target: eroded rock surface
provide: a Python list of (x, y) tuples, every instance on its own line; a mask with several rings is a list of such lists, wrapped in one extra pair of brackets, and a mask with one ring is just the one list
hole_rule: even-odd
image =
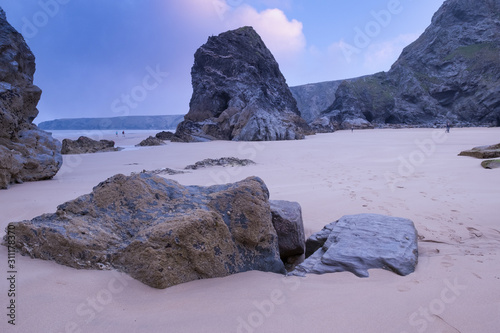
[(470, 150), (463, 151), (458, 155), (461, 156), (468, 156), (477, 158), (482, 159), (488, 159), (500, 157), (500, 144), (495, 144), (497, 145), (485, 146), (475, 147)]
[(352, 119), (363, 119), (377, 127), (398, 127), (402, 126), (423, 127), (444, 126), (448, 121), (455, 126), (500, 126), (500, 4), (498, 0), (447, 0), (435, 14), (430, 25), (418, 39), (404, 49), (398, 60), (394, 63), (389, 71), (347, 80), (310, 84), (291, 88), (302, 114), (310, 122), (317, 118), (328, 117), (321, 123), (334, 126), (320, 126), (321, 131), (340, 129), (349, 129)]
[(279, 249), (281, 258), (286, 265), (287, 269), (292, 268), (302, 260), (305, 252), (305, 236), (300, 203), (281, 200), (270, 200), (270, 204), (272, 215), (272, 219), (273, 225), (276, 230), (278, 237)]
[(42, 215), (29, 221), (13, 222), (16, 231), (17, 249), (23, 254), (76, 268), (97, 269), (117, 269), (152, 287), (163, 288), (198, 279), (220, 277), (251, 270), (258, 270), (285, 274), (284, 264), (280, 259), (277, 235), (272, 223), (268, 189), (261, 179), (254, 177), (248, 178), (237, 183), (207, 187), (181, 185), (177, 182), (147, 173), (141, 173), (130, 176), (116, 175), (97, 185), (91, 193), (60, 205), (55, 213)]
[(14, 182), (32, 181), (52, 178), (62, 166), (61, 143), (53, 138), (50, 133), (39, 130), (33, 121), (38, 114), (37, 105), (41, 95), (41, 90), (33, 84), (33, 77), (35, 70), (35, 58), (24, 39), (7, 21), (4, 11), (0, 7), (0, 188), (4, 189)]
[(369, 269), (380, 268), (392, 271), (400, 275), (408, 275), (414, 271), (418, 261), (418, 234), (411, 220), (374, 214), (347, 215), (328, 225), (321, 231), (311, 236), (307, 243), (307, 254), (313, 253), (290, 274), (301, 276), (309, 273), (320, 274), (347, 271), (351, 272), (360, 277), (367, 277)]
[(98, 141), (84, 136), (80, 136), (77, 140), (65, 139), (63, 140), (61, 154), (81, 154), (103, 152), (116, 151), (119, 149), (114, 147), (115, 142), (111, 140), (100, 140)]
[(300, 116), (296, 102), (290, 91), (275, 59), (260, 37), (252, 27), (244, 27), (210, 37), (206, 43), (196, 51), (194, 64), (191, 73), (192, 77), (193, 93), (190, 103), (190, 109), (183, 122), (178, 125), (175, 140), (189, 142), (211, 140), (257, 141), (291, 140), (303, 139), (305, 134), (310, 134), (310, 129), (307, 124)]

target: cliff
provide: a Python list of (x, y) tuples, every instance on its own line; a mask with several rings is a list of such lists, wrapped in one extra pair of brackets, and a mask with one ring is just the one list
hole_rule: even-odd
[[(419, 38), (405, 49), (389, 71), (350, 80), (336, 81), (329, 84), (335, 92), (324, 88), (325, 83), (291, 88), (302, 113), (328, 117), (331, 129), (344, 128), (353, 121), (358, 120), (366, 121), (376, 126), (389, 126), (398, 124), (420, 126), (434, 126), (449, 122), (458, 126), (500, 126), (500, 2), (496, 0), (447, 0), (433, 17), (431, 24)], [(318, 112), (314, 105), (330, 104), (329, 106)]]
[(33, 77), (35, 70), (35, 58), (22, 36), (7, 22), (5, 13), (0, 7), (0, 188), (6, 188), (13, 182), (33, 181), (52, 178), (62, 165), (61, 146), (60, 142), (52, 138), (50, 134), (40, 130), (32, 123), (38, 114), (37, 105), (41, 95), (41, 90), (33, 84)]

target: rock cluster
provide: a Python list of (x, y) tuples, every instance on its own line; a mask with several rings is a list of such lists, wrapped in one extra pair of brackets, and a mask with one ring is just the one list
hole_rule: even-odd
[(416, 41), (404, 49), (398, 60), (394, 63), (390, 71), (348, 80), (305, 85), (290, 88), (298, 102), (300, 111), (306, 119), (327, 118), (320, 121), (321, 131), (350, 128), (350, 123), (363, 120), (377, 127), (408, 126), (420, 126), (431, 127), (443, 125), (449, 122), (457, 126), (500, 126), (500, 9), (500, 3), (496, 0), (447, 0), (433, 17), (431, 24)]
[(300, 116), (296, 102), (290, 91), (275, 59), (260, 37), (252, 27), (244, 27), (210, 37), (207, 42), (196, 51), (194, 64), (191, 71), (193, 90), (189, 111), (182, 122), (177, 127), (175, 140), (187, 142), (213, 140), (256, 141), (267, 141), (303, 139), (305, 134), (310, 134), (310, 129), (307, 124)]
[(245, 166), (255, 164), (252, 160), (246, 159), (241, 159), (233, 157), (224, 157), (217, 159), (205, 159), (201, 161), (196, 162), (195, 164), (186, 166), (185, 169), (190, 170), (194, 170), (202, 168), (217, 166), (221, 166), (225, 167), (228, 166), (232, 167), (237, 166)]
[(98, 141), (84, 136), (80, 136), (77, 140), (63, 139), (61, 154), (81, 154), (103, 152), (116, 151), (120, 148), (114, 148), (115, 142), (111, 140), (100, 140)]
[(91, 193), (60, 205), (55, 213), (42, 215), (29, 221), (13, 222), (16, 232), (16, 248), (24, 255), (57, 262), (75, 268), (100, 269), (117, 269), (152, 287), (163, 288), (198, 279), (226, 276), (230, 274), (252, 270), (281, 273), (287, 272), (280, 258), (277, 235), (272, 223), (268, 189), (260, 178), (252, 177), (236, 183), (209, 187), (183, 186), (174, 181), (146, 173), (128, 176), (116, 175), (97, 185)]
[(328, 225), (321, 231), (311, 236), (306, 243), (306, 254), (308, 258), (293, 271), (291, 275), (303, 276), (308, 273), (322, 274), (336, 272), (349, 271), (360, 277), (368, 277), (368, 269), (379, 268), (386, 269), (401, 275), (408, 275), (414, 271), (418, 261), (418, 234), (411, 220), (374, 214), (348, 215)]
[(58, 171), (62, 164), (61, 143), (53, 138), (49, 133), (40, 130), (32, 122), (38, 114), (37, 105), (41, 95), (41, 90), (33, 84), (33, 77), (35, 70), (35, 57), (20, 34), (7, 22), (5, 12), (0, 7), (0, 188), (6, 188), (13, 182), (33, 181), (52, 178)]

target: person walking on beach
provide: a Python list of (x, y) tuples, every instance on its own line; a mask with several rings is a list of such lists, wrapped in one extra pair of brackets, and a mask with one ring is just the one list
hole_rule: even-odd
[(450, 125), (449, 121), (446, 125), (446, 133), (449, 133), (450, 131)]
[(125, 136), (125, 131), (122, 131), (122, 136)]

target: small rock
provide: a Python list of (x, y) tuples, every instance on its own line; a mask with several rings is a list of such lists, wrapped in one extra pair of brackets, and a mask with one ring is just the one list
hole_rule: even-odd
[(164, 141), (156, 137), (149, 136), (149, 137), (145, 139), (135, 146), (159, 146), (164, 144)]
[(233, 157), (225, 157), (217, 159), (207, 159), (200, 161), (196, 162), (195, 164), (186, 166), (185, 169), (189, 169), (194, 170), (201, 168), (216, 166), (224, 166), (222, 167), (230, 166), (232, 167), (237, 166), (245, 166), (255, 164), (252, 160), (246, 159), (241, 159)]
[(481, 159), (489, 159), (496, 158), (500, 157), (500, 144), (495, 144), (497, 145), (486, 146), (482, 146), (473, 148), (470, 150), (463, 151), (458, 155), (461, 156), (469, 156)]
[(115, 142), (111, 140), (103, 140), (97, 141), (90, 138), (84, 136), (80, 136), (77, 140), (64, 139), (62, 143), (62, 154), (81, 154), (103, 152), (116, 151), (120, 149), (114, 147)]

